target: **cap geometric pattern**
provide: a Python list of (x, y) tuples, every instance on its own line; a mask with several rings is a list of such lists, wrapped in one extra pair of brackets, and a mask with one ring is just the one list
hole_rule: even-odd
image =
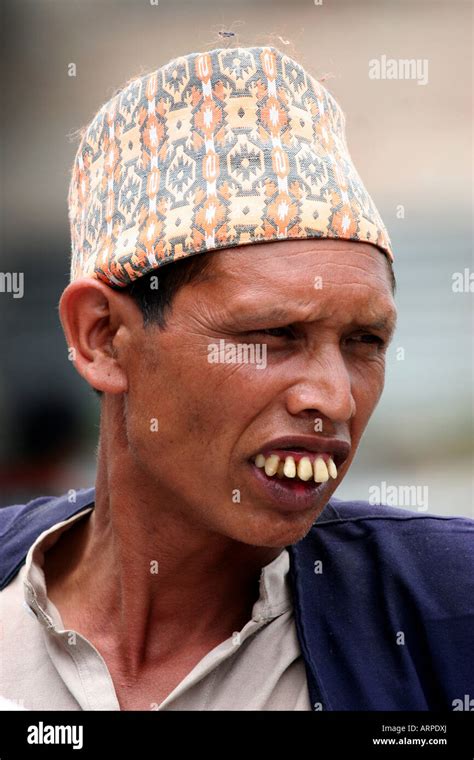
[(390, 239), (377, 210), (353, 164), (346, 142), (344, 114), (332, 95), (298, 63), (272, 46), (215, 50), (178, 57), (156, 71), (132, 80), (103, 106), (83, 134), (74, 162), (68, 198), (72, 245), (71, 280), (84, 276), (98, 277), (109, 285), (123, 287), (147, 272), (181, 258), (206, 251), (259, 242), (298, 238), (329, 238), (369, 242), (393, 259)]

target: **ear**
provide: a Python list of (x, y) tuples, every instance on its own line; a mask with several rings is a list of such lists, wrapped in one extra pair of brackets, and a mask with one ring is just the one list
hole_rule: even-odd
[(126, 362), (127, 352), (119, 349), (130, 341), (126, 339), (133, 330), (142, 328), (143, 322), (140, 311), (127, 294), (115, 290), (99, 280), (89, 277), (85, 277), (74, 281), (66, 287), (60, 299), (59, 306), (60, 318), (68, 346), (70, 357), (79, 373), (92, 387), (105, 393), (118, 394), (128, 391), (128, 382)]

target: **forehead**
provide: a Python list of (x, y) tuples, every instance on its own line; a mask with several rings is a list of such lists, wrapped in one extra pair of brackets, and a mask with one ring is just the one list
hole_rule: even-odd
[(319, 239), (309, 240), (282, 241), (244, 246), (214, 252), (209, 277), (214, 310), (245, 316), (254, 313), (271, 313), (275, 317), (280, 313), (282, 322), (296, 320), (308, 321), (332, 316), (339, 321), (352, 321), (362, 316), (395, 322), (396, 312), (393, 299), (389, 266), (385, 255), (374, 245), (349, 241)]
[(247, 245), (214, 252), (212, 264), (210, 268), (211, 279), (217, 279), (229, 288), (246, 288), (271, 291), (275, 288), (315, 288), (317, 284), (314, 279), (318, 277), (319, 289), (365, 286), (383, 293), (391, 293), (391, 280), (389, 264), (385, 255), (372, 244), (339, 240), (287, 240)]

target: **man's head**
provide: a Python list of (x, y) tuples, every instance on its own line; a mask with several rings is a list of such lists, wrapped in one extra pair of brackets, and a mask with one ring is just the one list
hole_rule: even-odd
[[(160, 509), (171, 509), (189, 523), (255, 546), (284, 546), (306, 534), (347, 470), (383, 387), (385, 350), (394, 329), (392, 253), (386, 230), (350, 159), (345, 141), (342, 112), (330, 95), (292, 60), (271, 48), (193, 54), (148, 77), (139, 91), (129, 88), (130, 99), (120, 95), (103, 109), (82, 140), (70, 193), (73, 244), (72, 281), (61, 298), (60, 311), (69, 347), (75, 347), (76, 367), (94, 389), (103, 392), (102, 429), (113, 443), (116, 476), (140, 488), (142, 502), (158, 500)], [(297, 462), (304, 456), (336, 461), (339, 475), (320, 484), (267, 473), (258, 464), (279, 456), (280, 474), (287, 452)], [(127, 194), (132, 186), (136, 177), (135, 198)], [(138, 127), (126, 119), (134, 112)], [(142, 154), (133, 158), (137, 140)]]
[[(76, 367), (89, 383), (105, 393), (102, 410), (111, 425), (122, 425), (112, 432), (122, 444), (122, 465), (130, 468), (130, 479), (147, 484), (147, 493), (156, 495), (158, 502), (182, 511), (182, 519), (249, 544), (272, 546), (289, 544), (305, 535), (348, 468), (364, 430), (383, 390), (385, 349), (393, 331), (395, 312), (387, 260), (366, 244), (346, 241), (309, 240), (277, 242), (255, 245), (250, 256), (247, 246), (214, 253), (203, 276), (179, 287), (166, 314), (165, 328), (152, 321), (145, 328), (141, 311), (129, 294), (114, 290), (97, 280), (83, 278), (71, 284), (62, 296), (61, 315), (69, 344), (76, 349)], [(349, 456), (339, 469), (338, 477), (315, 488), (310, 505), (297, 509), (266, 492), (253, 461), (258, 452), (272, 453), (276, 438), (302, 436), (308, 441), (336, 438), (350, 445)], [(236, 356), (230, 348), (251, 344), (266, 347), (264, 368), (255, 361), (226, 361)], [(210, 362), (210, 348), (224, 345), (226, 349)]]

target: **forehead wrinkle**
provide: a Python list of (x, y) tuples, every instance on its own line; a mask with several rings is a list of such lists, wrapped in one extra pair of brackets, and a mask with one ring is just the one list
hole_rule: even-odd
[[(219, 253), (218, 264), (223, 264), (224, 258), (238, 259), (242, 256), (247, 255), (249, 262), (254, 256), (257, 260), (260, 254), (273, 258), (306, 254), (310, 251), (314, 254), (338, 252), (344, 255), (348, 252), (369, 256), (384, 255), (382, 251), (372, 244), (359, 241), (351, 241), (334, 238), (302, 238), (296, 239), (272, 240), (268, 242), (251, 243), (227, 248), (215, 253)], [(241, 265), (240, 259), (237, 264)]]
[[(326, 281), (335, 286), (358, 285), (366, 285), (370, 287), (374, 287), (373, 283), (370, 282), (370, 279), (375, 278), (385, 284), (388, 290), (390, 290), (390, 286), (388, 278), (388, 273), (383, 265), (380, 269), (378, 265), (373, 269), (369, 271), (368, 269), (355, 263), (351, 263), (346, 260), (344, 261), (329, 261), (321, 262), (321, 264), (324, 268), (335, 269), (343, 267), (348, 270), (356, 270), (354, 271), (365, 276), (362, 281), (358, 280), (345, 281), (341, 283), (332, 282), (330, 279)], [(323, 279), (323, 287), (324, 285), (324, 277)]]
[[(226, 304), (226, 312), (234, 323), (254, 320), (280, 326), (301, 323), (323, 322), (332, 320), (341, 321), (338, 314), (341, 304), (341, 299), (318, 299), (317, 295), (308, 301), (300, 301), (288, 302), (288, 307), (283, 307), (269, 303), (267, 306), (260, 300), (250, 297), (239, 297), (235, 300), (230, 299)], [(350, 304), (344, 303), (342, 313), (345, 323), (371, 326), (375, 329), (394, 329), (396, 322), (396, 313), (395, 309), (390, 308), (387, 313), (385, 296), (379, 299), (372, 296), (369, 301), (364, 297), (362, 305), (359, 299), (352, 300)]]
[[(321, 318), (320, 313), (324, 309), (324, 319), (330, 319), (343, 300), (346, 316), (349, 305), (351, 313), (360, 315), (362, 310), (367, 313), (366, 323), (379, 321), (387, 314), (392, 323), (396, 314), (391, 287), (384, 266), (380, 267), (378, 263), (371, 267), (366, 257), (375, 255), (384, 256), (382, 252), (362, 250), (358, 242), (357, 252), (365, 257), (366, 266), (350, 263), (342, 252), (340, 260), (328, 259), (323, 254), (333, 252), (335, 248), (325, 245), (321, 247), (306, 245), (304, 251), (300, 248), (282, 251), (282, 255), (272, 255), (275, 265), (262, 270), (269, 260), (249, 257), (244, 267), (240, 256), (233, 256), (238, 249), (240, 254), (245, 247), (230, 250), (216, 259), (214, 272), (217, 276), (220, 291), (225, 290), (226, 297), (219, 310), (223, 317), (226, 312), (232, 321), (238, 319), (240, 311), (242, 318), (267, 318), (281, 325), (293, 322), (310, 322)], [(307, 266), (296, 269), (287, 265), (288, 255), (294, 260), (294, 254), (318, 256), (321, 251), (322, 256), (309, 275)], [(345, 273), (350, 274), (351, 280), (342, 282), (333, 280), (329, 273), (336, 267), (345, 267)], [(314, 277), (318, 274), (322, 277), (322, 288), (314, 288)], [(344, 299), (344, 291), (350, 288), (350, 298)], [(288, 309), (277, 304), (282, 301), (288, 303)], [(267, 243), (261, 247), (269, 247), (278, 243)], [(285, 278), (282, 285), (282, 274)]]
[[(319, 246), (320, 240), (314, 246), (314, 241), (302, 241), (291, 242), (313, 242), (313, 244), (303, 247), (289, 247), (284, 244), (288, 241), (273, 242), (254, 246), (260, 249), (254, 253), (259, 253), (266, 248), (272, 248), (272, 254), (268, 255), (269, 251), (265, 251), (262, 257), (246, 252), (248, 257), (244, 263), (240, 257), (244, 255), (246, 246), (228, 250), (213, 260), (212, 275), (228, 277), (232, 281), (245, 279), (255, 284), (262, 276), (261, 266), (272, 266), (263, 273), (265, 278), (260, 284), (264, 285), (270, 281), (273, 274), (277, 277), (283, 274), (287, 260), (291, 268), (291, 273), (294, 273), (294, 264), (288, 260), (302, 255), (307, 260), (311, 255), (311, 261), (314, 265), (314, 269), (308, 277), (308, 281), (322, 273), (318, 269), (330, 269), (343, 267), (359, 272), (369, 278), (375, 278), (386, 286), (391, 291), (388, 271), (381, 261), (373, 266), (364, 266), (357, 263), (349, 263), (347, 253), (355, 253), (361, 257), (361, 261), (367, 262), (384, 255), (372, 245), (366, 244), (371, 250), (367, 250), (362, 243), (355, 244), (348, 250), (343, 241), (328, 241), (342, 243), (341, 247), (324, 245)], [(340, 253), (340, 261), (331, 256), (336, 252)], [(277, 254), (273, 247), (279, 245), (283, 247)]]
[[(355, 297), (359, 301), (367, 298), (367, 290), (370, 294), (370, 300), (379, 299), (387, 300), (394, 303), (391, 288), (383, 276), (377, 275), (375, 283), (371, 277), (360, 280), (354, 279), (342, 282), (328, 278), (322, 273), (322, 287), (314, 287), (314, 273), (308, 276), (306, 270), (303, 275), (293, 270), (286, 275), (283, 285), (280, 278), (280, 273), (274, 270), (267, 273), (264, 278), (255, 279), (254, 272), (242, 272), (242, 270), (227, 273), (237, 288), (226, 290), (226, 303), (230, 305), (234, 303), (237, 308), (250, 306), (262, 299), (268, 299), (269, 303), (274, 304), (276, 298), (289, 303), (294, 307), (296, 303), (310, 309), (314, 308), (315, 302), (326, 302), (340, 299), (341, 290), (351, 289), (351, 298)], [(283, 308), (279, 306), (274, 306), (275, 314)], [(351, 265), (349, 268), (360, 272), (359, 267)], [(243, 280), (249, 275), (249, 287)], [(383, 283), (384, 288), (379, 288), (379, 281)]]
[(220, 256), (229, 254), (236, 258), (246, 254), (250, 257), (262, 253), (273, 256), (278, 255), (305, 253), (309, 251), (326, 253), (335, 252), (349, 252), (361, 255), (374, 256), (386, 256), (374, 243), (333, 238), (296, 238), (294, 239), (271, 240), (267, 242), (252, 243), (221, 249)]

